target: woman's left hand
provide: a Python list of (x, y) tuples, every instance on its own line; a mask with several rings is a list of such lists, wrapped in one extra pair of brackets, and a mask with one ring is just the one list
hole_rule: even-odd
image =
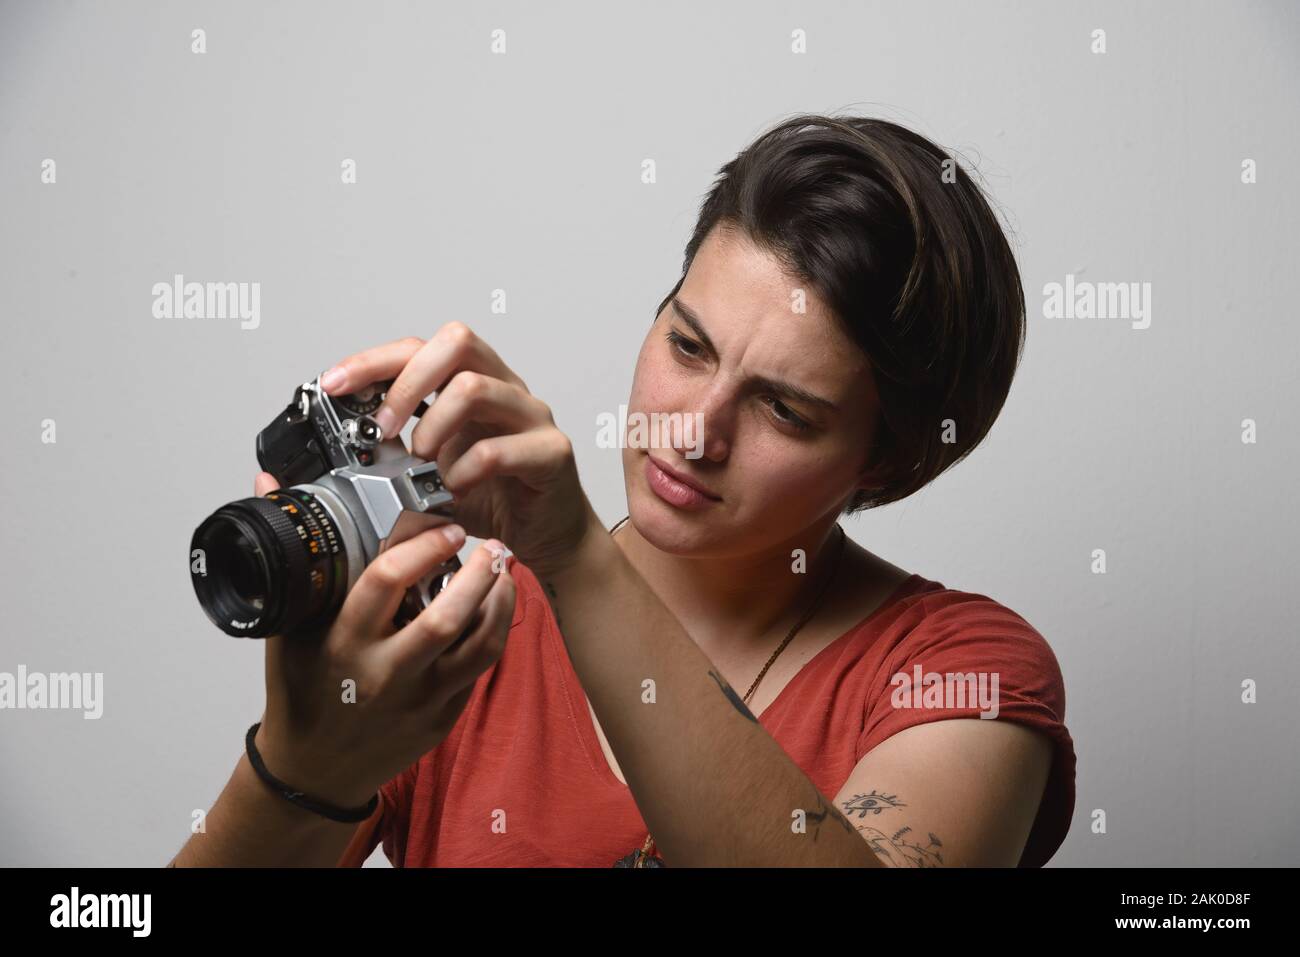
[(600, 523), (580, 484), (570, 440), (556, 427), (551, 411), (480, 337), (462, 322), (448, 322), (427, 341), (412, 336), (351, 355), (336, 367), (342, 375), (322, 377), (322, 384), (329, 395), (344, 395), (376, 382), (393, 379), (384, 402), (374, 415), (386, 439), (397, 435), (420, 402), (435, 392), (439, 393), (412, 431), (410, 452), (427, 461), (436, 461), (446, 488), (453, 494), (455, 519), (473, 537), (499, 539), (540, 578), (569, 565), (588, 531)]

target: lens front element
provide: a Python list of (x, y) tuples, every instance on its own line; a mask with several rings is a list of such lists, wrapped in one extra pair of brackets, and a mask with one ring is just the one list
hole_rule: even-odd
[(190, 556), (191, 577), (198, 599), (209, 619), (226, 633), (238, 637), (260, 637), (288, 633), (332, 616), (341, 604), (347, 585), (347, 554), (332, 517), (316, 495), (294, 486), (254, 498), (246, 498), (223, 506), (198, 526), (192, 538)]

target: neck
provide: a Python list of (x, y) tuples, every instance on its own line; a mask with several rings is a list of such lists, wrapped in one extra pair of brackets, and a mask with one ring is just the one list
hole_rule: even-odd
[[(630, 520), (622, 524), (613, 537), (632, 565), (702, 648), (726, 648), (744, 656), (747, 650), (773, 647), (806, 612), (828, 583), (840, 546), (835, 513), (792, 537), (755, 552), (737, 556), (697, 558), (664, 553), (640, 535)], [(794, 549), (802, 549), (805, 557), (801, 565), (795, 565)]]

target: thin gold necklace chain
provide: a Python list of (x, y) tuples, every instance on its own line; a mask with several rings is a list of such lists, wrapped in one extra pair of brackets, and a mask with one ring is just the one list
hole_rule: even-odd
[[(815, 600), (811, 603), (803, 616), (790, 630), (763, 667), (743, 698), (743, 702), (747, 704), (754, 692), (772, 664), (796, 634), (813, 616), (817, 610), (823, 597), (838, 573), (846, 542), (846, 533), (837, 521), (836, 526), (840, 532), (839, 543), (834, 564), (830, 573), (822, 585)], [(654, 843), (653, 836), (647, 833), (647, 838), (640, 851), (635, 867), (641, 867), (646, 859), (650, 856)], [(619, 528), (630, 519), (628, 514), (611, 528), (609, 534), (613, 537)]]

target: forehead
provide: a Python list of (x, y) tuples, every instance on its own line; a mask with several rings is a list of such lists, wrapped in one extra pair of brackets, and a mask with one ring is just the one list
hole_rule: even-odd
[[(701, 245), (676, 297), (694, 311), (720, 353), (734, 352), (734, 357), (768, 366), (777, 362), (788, 373), (798, 372), (832, 381), (842, 375), (859, 375), (866, 366), (865, 358), (827, 305), (807, 283), (787, 272), (778, 259), (739, 231), (713, 229)], [(669, 318), (677, 318), (671, 303), (668, 308)]]

